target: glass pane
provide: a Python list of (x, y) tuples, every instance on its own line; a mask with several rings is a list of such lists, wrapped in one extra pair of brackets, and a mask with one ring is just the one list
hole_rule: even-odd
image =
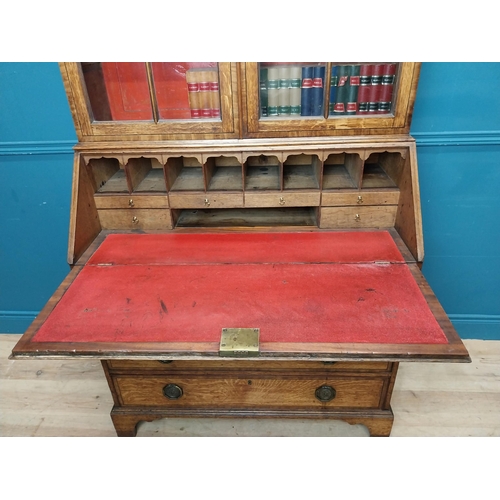
[[(309, 117), (323, 117), (327, 111), (328, 117), (365, 115), (370, 116), (391, 115), (394, 111), (394, 91), (399, 69), (398, 63), (331, 63), (319, 62), (307, 63), (274, 62), (270, 63), (259, 63), (259, 79), (260, 117), (267, 119), (277, 118), (282, 119), (303, 119)], [(325, 75), (328, 67), (329, 75)]]
[(330, 77), (329, 116), (348, 116), (359, 115), (376, 116), (393, 113), (393, 90), (398, 67), (397, 63), (386, 63), (348, 64), (332, 63)]
[(324, 84), (326, 67), (325, 63), (274, 63), (259, 63), (260, 89), (260, 117), (267, 117), (294, 118), (323, 116), (324, 102)]
[(218, 63), (214, 62), (184, 62), (164, 63), (152, 63), (154, 83), (159, 114), (159, 118), (167, 120), (206, 119), (217, 120), (221, 118), (220, 105)]
[(146, 64), (142, 62), (126, 63), (107, 62), (103, 63), (81, 63), (82, 70), (93, 115), (94, 121), (153, 120), (152, 108), (147, 76)]

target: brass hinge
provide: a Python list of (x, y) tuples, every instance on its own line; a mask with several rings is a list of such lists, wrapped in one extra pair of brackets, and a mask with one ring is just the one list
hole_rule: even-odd
[(254, 357), (259, 356), (259, 340), (260, 328), (222, 328), (219, 355), (229, 357)]

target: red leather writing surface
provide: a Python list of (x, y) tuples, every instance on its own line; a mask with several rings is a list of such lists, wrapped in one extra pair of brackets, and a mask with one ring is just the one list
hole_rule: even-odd
[[(48, 319), (33, 338), (36, 342), (218, 342), (222, 328), (259, 327), (261, 342), (336, 343), (447, 343), (446, 338), (430, 310), (406, 264), (340, 263), (320, 263), (342, 257), (341, 245), (332, 244), (333, 240), (367, 235), (367, 242), (378, 238), (386, 245), (384, 233), (319, 233), (330, 240), (331, 250), (329, 256), (317, 249), (308, 255), (319, 262), (291, 263), (305, 254), (298, 245), (287, 245), (283, 263), (274, 262), (279, 244), (267, 246), (269, 251), (264, 255), (258, 245), (236, 245), (228, 255), (227, 248), (215, 245), (209, 253), (212, 262), (203, 262), (207, 257), (200, 249), (201, 244), (213, 243), (220, 237), (227, 242), (238, 236), (262, 242), (274, 235), (280, 243), (288, 240), (288, 235), (253, 234), (223, 235), (159, 235), (154, 238), (145, 238), (141, 235), (123, 235), (108, 239), (76, 278)], [(134, 251), (153, 242), (156, 248), (156, 261), (142, 260)], [(265, 257), (270, 263), (243, 263), (245, 251), (255, 261)], [(386, 260), (395, 250), (388, 245), (389, 254), (380, 255), (376, 260)], [(366, 246), (366, 256), (373, 259)], [(196, 236), (189, 245), (185, 241)]]
[(234, 233), (192, 234), (140, 234), (136, 235), (122, 234), (109, 235), (101, 246), (91, 258), (88, 264), (189, 264), (212, 263), (325, 263), (333, 262), (346, 263), (367, 263), (379, 261), (396, 262), (405, 262), (388, 231), (380, 232), (348, 232), (326, 233), (317, 232), (303, 233)]

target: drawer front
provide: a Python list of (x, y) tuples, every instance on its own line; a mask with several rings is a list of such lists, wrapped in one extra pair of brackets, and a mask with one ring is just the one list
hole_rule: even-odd
[(205, 371), (209, 370), (215, 372), (229, 370), (265, 371), (270, 372), (274, 371), (329, 372), (376, 372), (387, 371), (391, 368), (388, 362), (343, 362), (325, 363), (318, 361), (250, 361), (243, 360), (239, 361), (220, 360), (198, 361), (175, 360), (167, 363), (155, 360), (107, 360), (108, 366), (113, 370), (158, 371), (181, 372), (201, 370)]
[(274, 193), (245, 193), (245, 207), (253, 208), (266, 207), (291, 207), (314, 206), (319, 206), (320, 200), (320, 193), (319, 192), (305, 193), (288, 193), (284, 192)]
[(338, 206), (355, 205), (359, 206), (382, 205), (397, 205), (399, 201), (399, 190), (389, 190), (385, 191), (368, 191), (343, 193), (335, 192), (322, 192), (321, 206)]
[(102, 229), (135, 229), (150, 230), (173, 229), (170, 211), (167, 209), (137, 209), (131, 208), (129, 209), (104, 209), (98, 210), (98, 213)]
[(166, 195), (133, 195), (112, 196), (106, 195), (95, 195), (94, 199), (96, 204), (97, 209), (121, 209), (136, 208), (140, 209), (145, 208), (169, 208), (168, 199)]
[[(333, 408), (380, 408), (384, 387), (389, 378), (339, 378), (332, 377), (322, 378), (242, 378), (213, 378), (206, 376), (195, 377), (177, 376), (114, 376), (115, 384), (122, 405), (135, 406), (191, 408), (252, 408), (291, 407), (310, 408), (326, 407)], [(327, 385), (326, 396), (331, 396), (331, 387), (335, 391), (333, 399), (324, 402), (317, 398), (318, 390)], [(163, 393), (169, 389), (176, 392), (177, 399), (171, 399)]]
[(383, 206), (367, 206), (345, 207), (321, 207), (320, 228), (361, 228), (394, 227), (397, 209), (396, 205), (385, 205)]
[(170, 207), (178, 209), (203, 208), (243, 208), (243, 194), (241, 193), (214, 194), (210, 193), (191, 194), (169, 193), (169, 199)]

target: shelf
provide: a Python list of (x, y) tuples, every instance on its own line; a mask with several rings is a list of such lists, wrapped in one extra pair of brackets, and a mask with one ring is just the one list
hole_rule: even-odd
[(233, 209), (181, 210), (178, 216), (176, 227), (264, 227), (287, 226), (318, 226), (316, 214), (316, 209), (313, 207), (291, 207), (287, 208), (257, 208)]
[(325, 165), (323, 173), (323, 189), (355, 189), (356, 187), (355, 183), (344, 165)]
[(111, 194), (122, 193), (128, 193), (129, 191), (127, 183), (126, 175), (124, 170), (120, 169), (106, 181), (105, 181), (97, 191), (99, 193), (107, 193)]
[(136, 193), (166, 193), (166, 188), (164, 176), (162, 168), (153, 168), (149, 172), (134, 191)]
[(370, 188), (396, 188), (397, 186), (393, 181), (387, 174), (380, 165), (376, 164), (365, 164), (363, 172), (362, 187), (363, 189)]

